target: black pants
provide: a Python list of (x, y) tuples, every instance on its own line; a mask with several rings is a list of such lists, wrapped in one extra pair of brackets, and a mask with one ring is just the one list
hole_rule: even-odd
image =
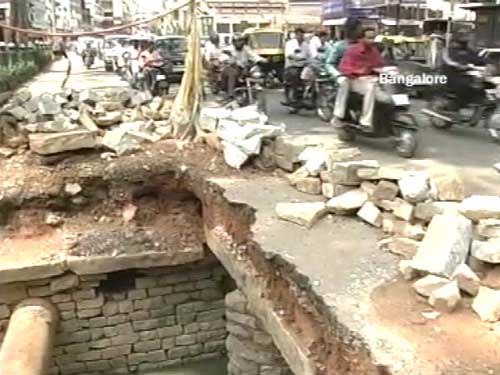
[(236, 87), (238, 79), (242, 73), (242, 69), (236, 66), (227, 66), (223, 71), (221, 77), (223, 85), (226, 95), (226, 97), (231, 99), (234, 98), (234, 94)]
[(450, 91), (455, 95), (457, 99), (456, 101), (457, 109), (463, 108), (464, 107), (471, 103), (480, 104), (485, 98), (485, 91), (483, 87), (479, 85), (475, 82), (474, 78), (463, 74), (449, 74), (448, 77), (448, 81), (447, 85)]
[(301, 75), (303, 68), (297, 67), (289, 67), (285, 69), (284, 76), (284, 81), (285, 97), (287, 101), (287, 102), (291, 102), (293, 98), (290, 98), (290, 94), (291, 88), (296, 87), (302, 84)]

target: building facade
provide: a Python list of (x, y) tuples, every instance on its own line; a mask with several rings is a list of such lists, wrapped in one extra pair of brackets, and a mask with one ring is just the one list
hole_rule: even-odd
[(138, 4), (137, 0), (102, 0), (103, 17), (104, 17), (103, 23), (103, 27), (109, 27), (122, 25), (133, 20), (138, 10)]

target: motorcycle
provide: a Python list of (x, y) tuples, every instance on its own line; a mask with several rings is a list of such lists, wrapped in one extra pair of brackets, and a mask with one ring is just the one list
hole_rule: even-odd
[(267, 100), (264, 89), (264, 81), (265, 77), (262, 71), (260, 64), (256, 64), (249, 69), (244, 70), (239, 79), (234, 93), (235, 97), (235, 101), (239, 106), (243, 107), (256, 104), (259, 111), (265, 114), (267, 113)]
[[(362, 126), (359, 122), (362, 113), (363, 101), (363, 96), (354, 92), (350, 92), (347, 109), (347, 117), (342, 125), (337, 127), (337, 134), (340, 140), (349, 142), (354, 141), (357, 135), (374, 138), (390, 138), (395, 142), (397, 151), (399, 156), (407, 158), (413, 157), (418, 145), (417, 137), (418, 129), (418, 124), (414, 115), (409, 112), (410, 106), (410, 102), (406, 87), (401, 85), (390, 84), (386, 84), (382, 87), (391, 95), (391, 101), (386, 103), (380, 102), (376, 102), (373, 119), (373, 127)], [(399, 74), (394, 67), (384, 68), (384, 72), (392, 72), (392, 74)]]
[(317, 75), (316, 82), (317, 97), (316, 108), (318, 117), (323, 121), (329, 123), (333, 118), (334, 106), (336, 95), (336, 85), (335, 81), (327, 72), (323, 70)]
[(170, 88), (169, 74), (172, 72), (172, 64), (168, 61), (164, 60), (161, 65), (151, 67), (148, 73), (150, 78), (146, 80), (147, 86), (147, 90), (154, 96), (165, 96), (169, 94)]
[(91, 55), (87, 55), (86, 57), (85, 55), (85, 63), (86, 69), (90, 70), (94, 64), (95, 62), (95, 57)]
[(493, 140), (500, 143), (500, 106), (498, 106), (498, 101), (500, 97), (500, 91), (497, 91), (495, 84), (488, 81), (489, 75), (488, 68), (470, 66), (466, 74), (473, 77), (473, 85), (477, 88), (484, 90), (485, 98), (481, 101), (469, 103), (466, 107), (457, 111), (456, 98), (455, 94), (447, 90), (443, 91), (443, 87), (435, 90), (431, 95), (430, 108), (421, 110), (423, 114), (427, 115), (430, 119), (432, 126), (441, 130), (445, 130), (449, 129), (453, 126), (470, 127), (477, 127), (482, 121), (484, 126), (488, 131)]

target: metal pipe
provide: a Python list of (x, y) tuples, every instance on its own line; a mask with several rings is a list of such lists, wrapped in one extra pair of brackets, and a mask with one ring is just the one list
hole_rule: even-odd
[(49, 369), (57, 326), (59, 320), (57, 310), (51, 303), (41, 299), (31, 299), (24, 301), (18, 305), (11, 316), (5, 338), (0, 351), (0, 375), (46, 375)]

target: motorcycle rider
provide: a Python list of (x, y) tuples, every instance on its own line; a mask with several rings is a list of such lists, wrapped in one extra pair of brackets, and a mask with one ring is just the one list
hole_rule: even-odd
[(157, 50), (156, 50), (153, 42), (149, 42), (147, 49), (144, 50), (139, 57), (139, 62), (142, 66), (141, 69), (145, 77), (148, 87), (152, 87), (154, 85), (156, 77), (153, 70), (160, 68), (163, 64), (163, 59)]
[(285, 100), (284, 105), (289, 105), (291, 102), (290, 94), (291, 88), (300, 84), (301, 84), (301, 79), (307, 77), (301, 77), (303, 70), (311, 58), (309, 45), (305, 39), (304, 29), (298, 28), (295, 31), (295, 37), (287, 41), (285, 48), (285, 65), (284, 80)]
[(465, 73), (471, 69), (471, 65), (480, 66), (485, 66), (488, 62), (479, 56), (476, 52), (469, 48), (469, 40), (468, 35), (464, 32), (458, 32), (452, 38), (449, 48), (444, 51), (443, 58), (443, 74), (447, 76), (447, 85), (450, 91), (455, 94), (456, 98), (454, 102), (455, 109), (458, 110), (466, 106), (470, 103), (480, 103), (486, 96), (485, 90), (481, 87), (475, 86), (473, 77)]
[(225, 89), (225, 100), (230, 101), (234, 99), (234, 94), (238, 80), (242, 76), (246, 70), (250, 68), (252, 64), (257, 64), (266, 60), (257, 54), (253, 49), (246, 45), (246, 39), (242, 34), (238, 33), (233, 36), (232, 42), (233, 46), (228, 50), (229, 55), (230, 55), (221, 75), (222, 82)]
[[(342, 59), (340, 66), (340, 72), (349, 79), (349, 86), (351, 90), (359, 94), (363, 95), (363, 107), (359, 125), (371, 128), (373, 125), (373, 115), (376, 101), (387, 102), (391, 100), (390, 96), (381, 89), (378, 84), (378, 78), (376, 74), (376, 70), (383, 67), (384, 63), (380, 53), (375, 44), (376, 31), (372, 28), (367, 28), (363, 31), (362, 38), (356, 43), (351, 45), (346, 51)], [(346, 107), (337, 109), (339, 114), (345, 114)], [(335, 125), (342, 127), (342, 123), (338, 121)], [(348, 104), (346, 99), (345, 104)]]
[(87, 42), (86, 45), (86, 46), (82, 53), (82, 58), (84, 63), (85, 63), (87, 58), (89, 57), (95, 59), (95, 58), (97, 55), (97, 51), (93, 46), (91, 42)]
[(311, 58), (315, 59), (319, 53), (320, 55), (320, 50), (326, 48), (328, 44), (329, 40), (329, 36), (327, 32), (322, 31), (317, 35), (316, 35), (312, 38), (311, 39), (309, 43), (310, 47), (310, 54)]

